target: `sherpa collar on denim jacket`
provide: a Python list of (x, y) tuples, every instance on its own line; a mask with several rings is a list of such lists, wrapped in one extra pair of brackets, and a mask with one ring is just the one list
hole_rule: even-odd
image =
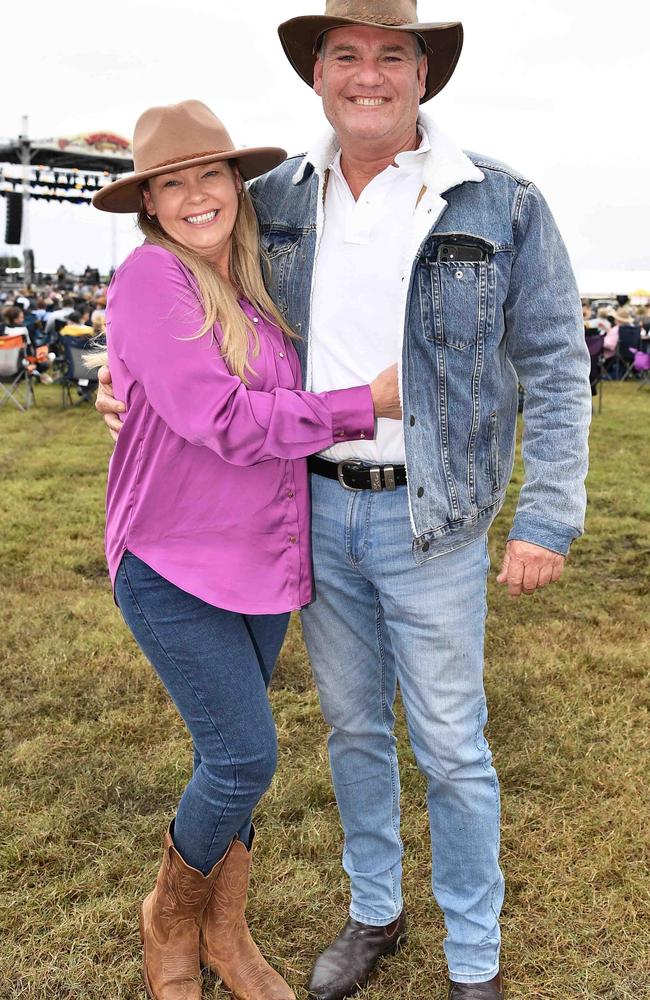
[[(485, 178), (483, 172), (475, 166), (467, 155), (435, 122), (431, 116), (421, 113), (418, 119), (418, 125), (427, 136), (431, 149), (427, 152), (423, 170), (423, 182), (430, 194), (440, 195), (452, 187), (467, 181), (481, 181)], [(293, 184), (299, 184), (303, 179), (307, 168), (311, 166), (321, 177), (330, 166), (340, 146), (335, 132), (329, 128), (314, 144), (303, 160), (293, 177)]]

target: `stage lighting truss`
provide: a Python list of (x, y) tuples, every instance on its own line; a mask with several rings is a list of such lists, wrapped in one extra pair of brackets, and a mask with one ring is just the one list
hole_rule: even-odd
[(21, 166), (7, 165), (0, 167), (0, 197), (13, 193), (26, 194), (30, 199), (53, 201), (62, 203), (89, 204), (94, 193), (117, 176), (105, 171), (92, 171), (75, 168), (59, 168), (46, 166), (30, 165), (26, 177)]

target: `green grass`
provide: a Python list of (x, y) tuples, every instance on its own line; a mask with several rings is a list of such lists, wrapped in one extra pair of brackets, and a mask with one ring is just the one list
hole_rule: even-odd
[[(182, 725), (123, 625), (111, 598), (102, 551), (104, 477), (110, 442), (93, 410), (60, 411), (58, 391), (40, 388), (38, 408), (27, 414), (0, 409), (2, 648), (2, 755), (0, 766), (0, 1000), (129, 1000), (141, 997), (137, 903), (150, 887), (158, 865), (160, 838), (191, 769), (190, 746)], [(487, 648), (487, 683), (491, 713), (489, 733), (503, 790), (503, 865), (507, 880), (503, 960), (511, 998), (640, 1000), (650, 996), (650, 922), (648, 860), (648, 724), (650, 493), (647, 476), (650, 394), (628, 383), (606, 385), (604, 412), (593, 420), (588, 533), (575, 547), (563, 581), (538, 596), (513, 602), (492, 580)], [(281, 744), (280, 771), (258, 814), (259, 835), (249, 920), (260, 944), (302, 997), (312, 959), (344, 919), (348, 890), (340, 865), (341, 838), (327, 764), (323, 724), (296, 620), (279, 663), (272, 695)], [(429, 891), (430, 865), (424, 787), (400, 723), (406, 901), (411, 920), (411, 941), (361, 996), (370, 1000), (446, 998), (442, 921)], [(490, 535), (495, 570), (510, 521), (516, 489)], [(214, 980), (206, 980), (207, 1000), (226, 995)]]

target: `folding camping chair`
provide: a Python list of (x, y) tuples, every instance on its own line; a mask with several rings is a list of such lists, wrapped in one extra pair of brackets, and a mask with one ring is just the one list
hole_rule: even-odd
[(27, 359), (27, 334), (21, 333), (11, 336), (0, 336), (0, 388), (2, 392), (0, 399), (0, 405), (6, 404), (10, 400), (23, 412), (29, 409), (35, 402), (30, 365)]
[(629, 348), (633, 356), (633, 369), (639, 378), (639, 384), (638, 388), (642, 388), (646, 385), (650, 385), (650, 354), (634, 348)]
[(604, 375), (604, 359), (603, 355), (605, 336), (604, 334), (585, 329), (585, 337), (591, 360), (590, 381), (592, 397), (598, 396), (598, 414), (602, 412), (603, 377)]
[[(87, 367), (82, 354), (98, 342), (92, 336), (86, 337), (64, 336), (59, 338), (64, 350), (65, 364), (61, 379), (62, 391), (62, 404), (63, 408), (85, 402), (93, 402), (98, 387), (97, 370)], [(73, 389), (79, 398), (73, 400)]]
[[(632, 325), (624, 325), (619, 327), (619, 336), (616, 354), (617, 372), (617, 376), (622, 382), (629, 377), (634, 370), (634, 354), (632, 349), (637, 352), (641, 347), (641, 327)], [(621, 376), (621, 370), (624, 370)]]

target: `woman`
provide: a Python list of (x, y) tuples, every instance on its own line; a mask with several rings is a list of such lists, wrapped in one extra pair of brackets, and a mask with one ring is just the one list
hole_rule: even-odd
[(260, 268), (257, 220), (243, 182), (282, 162), (286, 154), (275, 148), (236, 150), (221, 122), (201, 102), (191, 101), (147, 111), (138, 119), (134, 139), (135, 174), (110, 184), (93, 198), (103, 211), (137, 212), (146, 240), (117, 270), (109, 290), (106, 327), (110, 367), (116, 392), (128, 405), (108, 477), (106, 547), (116, 600), (131, 631), (163, 681), (192, 735), (196, 765), (165, 839), (165, 853), (154, 891), (144, 901), (141, 914), (145, 985), (154, 1000), (193, 1000), (200, 997), (200, 960), (216, 972), (239, 1000), (286, 1000), (294, 995), (282, 978), (266, 963), (252, 941), (244, 917), (253, 835), (251, 815), (276, 770), (277, 742), (266, 690), (292, 611), (312, 599), (306, 456), (340, 441), (373, 437), (375, 416), (399, 417), (396, 371), (390, 368), (369, 385), (322, 393), (303, 392), (293, 335), (265, 290)]

